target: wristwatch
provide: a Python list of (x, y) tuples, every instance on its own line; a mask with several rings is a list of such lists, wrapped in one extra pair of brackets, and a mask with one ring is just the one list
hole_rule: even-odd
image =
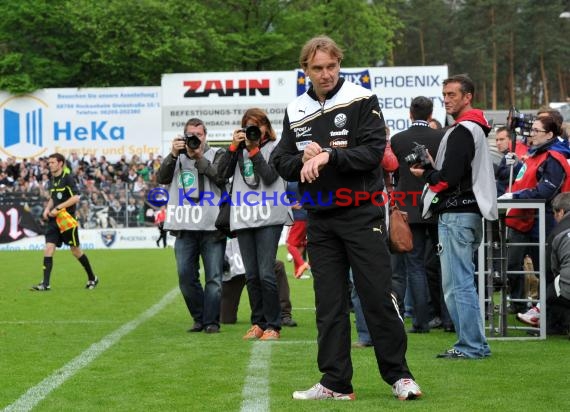
[(322, 148), (322, 151), (328, 153), (329, 155), (329, 159), (328, 163), (332, 165), (336, 163), (336, 157), (337, 153), (335, 149), (328, 147), (324, 148)]

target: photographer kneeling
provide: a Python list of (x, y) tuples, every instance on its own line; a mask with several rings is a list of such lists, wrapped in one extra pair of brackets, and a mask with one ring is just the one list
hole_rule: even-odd
[[(218, 172), (218, 163), (224, 151), (217, 148), (210, 148), (206, 141), (207, 132), (204, 124), (200, 119), (192, 118), (185, 124), (184, 137), (179, 136), (173, 140), (171, 151), (165, 158), (158, 171), (158, 183), (170, 185), (164, 228), (177, 237), (174, 245), (179, 281), (179, 286), (187, 307), (195, 322), (189, 332), (217, 333), (220, 329), (220, 309), (221, 289), (226, 236), (216, 229), (215, 222), (218, 215), (221, 192), (219, 186), (223, 186), (225, 180)], [(203, 260), (205, 273), (205, 288), (200, 284), (199, 263), (200, 254)]]

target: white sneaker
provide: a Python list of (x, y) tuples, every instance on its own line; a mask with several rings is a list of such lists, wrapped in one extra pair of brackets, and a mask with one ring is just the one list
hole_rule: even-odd
[(540, 318), (541, 316), (539, 307), (534, 306), (525, 313), (517, 313), (517, 319), (522, 322), (526, 324), (531, 326), (538, 327), (540, 326)]
[(353, 393), (347, 394), (335, 392), (322, 386), (319, 382), (309, 389), (304, 391), (297, 391), (293, 392), (293, 399), (300, 400), (324, 400), (328, 399), (337, 400), (355, 400), (355, 394)]
[(397, 381), (392, 387), (392, 391), (395, 397), (396, 397), (400, 400), (410, 400), (421, 397), (422, 393), (420, 387), (412, 379), (406, 378), (402, 378)]

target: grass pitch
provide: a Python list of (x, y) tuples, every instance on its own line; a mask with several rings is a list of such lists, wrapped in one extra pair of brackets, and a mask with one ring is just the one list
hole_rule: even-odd
[[(311, 387), (320, 377), (316, 364), (316, 337), (312, 280), (290, 280), (294, 317), (300, 325), (296, 328), (284, 328), (279, 342), (244, 342), (241, 338), (249, 326), (249, 304), (244, 290), (237, 325), (222, 325), (222, 333), (215, 335), (186, 333), (192, 323), (177, 287), (173, 249), (150, 250), (91, 250), (87, 253), (101, 282), (94, 291), (85, 290), (86, 275), (69, 251), (58, 251), (55, 256), (51, 292), (29, 292), (30, 286), (41, 281), (42, 252), (0, 252), (0, 408), (45, 411), (334, 411), (355, 410), (362, 411), (393, 410), (420, 411), (477, 411), (570, 410), (570, 399), (567, 394), (570, 341), (565, 337), (550, 337), (545, 341), (491, 341), (492, 358), (480, 361), (453, 361), (436, 359), (434, 355), (453, 345), (454, 335), (437, 330), (425, 335), (408, 335), (408, 363), (424, 393), (423, 399), (411, 402), (401, 402), (393, 398), (389, 386), (380, 380), (372, 349), (353, 350), (355, 402), (316, 402), (291, 400), (291, 391)], [(292, 273), (292, 264), (287, 264), (288, 272)]]

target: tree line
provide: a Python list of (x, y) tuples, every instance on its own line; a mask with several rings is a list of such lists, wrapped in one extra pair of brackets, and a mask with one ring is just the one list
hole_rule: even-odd
[(507, 109), (513, 104), (522, 109), (535, 108), (553, 101), (564, 101), (568, 98), (570, 37), (570, 19), (560, 18), (561, 12), (570, 11), (569, 0), (535, 1), (531, 0), (167, 0), (20, 0), (0, 2), (0, 89), (14, 94), (26, 93), (42, 88), (69, 87), (159, 86), (163, 73), (225, 71), (291, 70), (299, 67), (298, 58), (301, 45), (313, 35), (328, 34), (345, 49), (344, 67), (448, 65), (450, 73), (468, 73), (477, 85), (476, 104), (487, 109)]

